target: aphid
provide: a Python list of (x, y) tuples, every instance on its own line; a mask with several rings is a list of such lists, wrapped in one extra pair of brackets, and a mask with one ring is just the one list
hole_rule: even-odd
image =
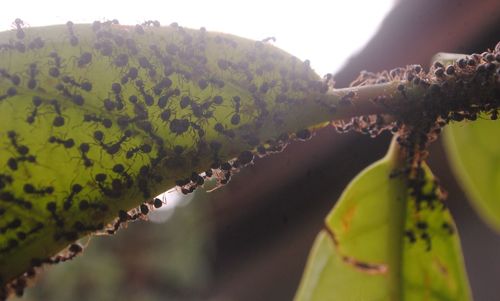
[(62, 139), (54, 136), (50, 136), (48, 141), (49, 143), (62, 145), (66, 148), (72, 148), (75, 144), (74, 140), (72, 138), (66, 139)]

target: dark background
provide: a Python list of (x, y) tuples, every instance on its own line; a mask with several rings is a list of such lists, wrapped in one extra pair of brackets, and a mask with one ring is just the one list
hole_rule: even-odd
[[(359, 171), (384, 155), (390, 139), (388, 134), (373, 139), (357, 134), (338, 135), (331, 127), (319, 131), (313, 139), (305, 143), (293, 143), (281, 154), (258, 160), (232, 179), (230, 185), (211, 193), (197, 192), (194, 200), (187, 206), (176, 209), (174, 217), (164, 224), (135, 223), (113, 237), (93, 238), (82, 256), (69, 263), (48, 269), (23, 300), (291, 300), (298, 285), (312, 242), (323, 224), (323, 220), (346, 185)], [(500, 1), (471, 1), (407, 0), (398, 2), (377, 33), (362, 51), (352, 57), (343, 69), (335, 75), (337, 88), (348, 85), (361, 70), (378, 71), (415, 63), (426, 66), (436, 52), (480, 53), (500, 41)], [(464, 194), (451, 174), (439, 140), (431, 146), (430, 166), (450, 195), (447, 202), (458, 224), (468, 272), (475, 301), (499, 300), (497, 283), (500, 273), (500, 237), (484, 224), (466, 201)]]

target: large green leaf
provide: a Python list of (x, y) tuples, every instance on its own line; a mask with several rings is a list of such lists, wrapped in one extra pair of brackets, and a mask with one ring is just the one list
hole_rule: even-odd
[(390, 175), (398, 165), (398, 154), (393, 146), (388, 155), (365, 170), (351, 182), (330, 214), (326, 218), (324, 228), (317, 237), (309, 257), (301, 283), (296, 296), (296, 300), (364, 300), (470, 300), (470, 294), (462, 258), (459, 241), (453, 221), (448, 211), (438, 199), (437, 187), (430, 171), (426, 169), (426, 184), (419, 199), (423, 196), (427, 197), (427, 201), (421, 201), (417, 211), (415, 198), (408, 193), (407, 183), (401, 176), (390, 179)]
[(458, 123), (448, 126), (444, 134), (444, 144), (453, 171), (474, 207), (487, 223), (497, 230), (500, 230), (500, 141), (495, 138), (500, 131), (500, 123), (492, 120), (485, 116), (483, 119), (468, 123)]
[[(19, 29), (0, 33), (0, 287), (34, 266), (54, 260), (48, 259), (78, 238), (108, 226), (119, 214), (123, 221), (129, 217), (124, 213), (182, 181), (187, 191), (204, 181), (195, 174), (208, 170), (219, 178), (221, 183), (227, 182), (226, 176), (252, 160), (253, 155), (246, 150), (256, 149), (261, 153), (280, 151), (290, 137), (285, 133), (294, 133), (291, 138), (307, 139), (310, 135), (307, 127), (331, 120), (341, 110), (352, 110), (351, 105), (336, 106), (344, 91), (328, 97), (326, 87), (307, 64), (268, 44), (219, 33), (185, 29), (175, 24), (168, 27), (137, 27), (98, 22), (91, 25), (67, 25), (38, 28), (23, 28), (21, 21), (16, 21)], [(229, 167), (220, 163), (237, 158)]]

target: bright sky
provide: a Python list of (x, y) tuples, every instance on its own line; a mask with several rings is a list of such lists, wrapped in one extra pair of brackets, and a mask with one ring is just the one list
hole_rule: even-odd
[[(207, 30), (225, 32), (257, 40), (261, 40), (270, 37), (276, 37), (275, 45), (304, 60), (309, 59), (313, 68), (321, 75), (337, 71), (352, 54), (361, 49), (376, 31), (384, 17), (394, 5), (395, 0), (329, 0), (288, 1), (256, 0), (239, 1), (235, 0), (143, 0), (137, 1), (95, 0), (72, 1), (68, 0), (4, 0), (0, 12), (0, 31), (12, 29), (14, 19), (20, 18), (30, 26), (37, 26), (57, 24), (63, 24), (70, 20), (76, 23), (91, 23), (96, 20), (102, 21), (116, 19), (122, 24), (137, 24), (149, 20), (157, 20), (165, 26), (175, 22), (184, 27), (195, 28), (205, 27)], [(152, 221), (163, 222), (173, 213), (175, 207), (188, 203), (191, 197), (184, 197), (174, 190), (160, 196), (167, 204), (156, 216), (151, 216)]]
[(0, 14), (0, 31), (11, 29), (14, 18), (21, 18), (27, 25), (36, 26), (66, 23), (69, 19), (75, 23), (90, 23), (96, 20), (105, 20), (118, 19), (121, 24), (137, 24), (149, 20), (158, 20), (161, 24), (166, 25), (176, 22), (185, 27), (196, 28), (204, 27), (208, 30), (225, 32), (257, 40), (273, 36), (277, 39), (275, 45), (289, 52), (303, 60), (309, 59), (313, 68), (321, 75), (334, 72), (339, 69), (347, 58), (362, 47), (377, 30), (380, 23), (396, 0), (335, 0), (327, 1), (321, 0), (295, 1), (249, 0), (245, 1), (231, 0), (142, 0), (138, 1), (94, 0), (73, 1), (67, 0), (4, 0)]

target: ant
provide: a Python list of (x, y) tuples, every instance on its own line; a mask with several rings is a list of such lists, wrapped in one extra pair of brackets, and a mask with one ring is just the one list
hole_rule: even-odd
[(54, 191), (54, 189), (52, 186), (44, 187), (40, 189), (37, 189), (31, 184), (28, 183), (23, 186), (23, 191), (28, 194), (37, 194), (43, 196), (47, 194), (51, 195)]
[(14, 75), (9, 74), (5, 69), (0, 69), (0, 76), (1, 76), (8, 79), (16, 86), (18, 86), (19, 85), (21, 80), (19, 76), (14, 74)]
[(227, 130), (222, 123), (216, 123), (214, 127), (214, 130), (218, 133), (226, 136), (230, 138), (234, 138), (235, 135), (233, 131), (231, 130)]
[(145, 104), (148, 106), (152, 106), (154, 103), (154, 98), (145, 91), (145, 89), (144, 82), (141, 80), (137, 80), (136, 83), (137, 88), (138, 86), (139, 91), (143, 97), (144, 99)]
[(25, 35), (25, 33), (22, 27), (24, 26), (24, 22), (19, 18), (16, 18), (14, 22), (14, 24), (16, 28), (17, 32), (16, 33), (16, 37), (21, 40), (24, 39)]
[(77, 66), (80, 68), (84, 67), (91, 63), (92, 59), (92, 54), (89, 52), (84, 52), (80, 57), (77, 61)]
[(74, 34), (74, 30), (73, 26), (74, 26), (73, 22), (69, 21), (66, 23), (67, 27), (70, 37), (70, 42), (71, 46), (77, 46), (79, 42), (78, 37)]
[(62, 68), (62, 60), (60, 56), (54, 51), (52, 51), (49, 55), (53, 60), (54, 67), (50, 67), (49, 70), (49, 75), (57, 78), (60, 74), (60, 70), (58, 70)]
[[(63, 76), (62, 78), (62, 82), (69, 84), (73, 86), (81, 89), (87, 92), (90, 92), (92, 89), (92, 83), (91, 83), (87, 81), (83, 81), (82, 83), (78, 83), (75, 79), (68, 76)], [(69, 94), (68, 92), (69, 96), (72, 96)]]
[[(63, 84), (57, 84), (55, 88), (59, 91), (66, 97), (70, 99), (75, 104), (79, 106), (82, 106), (85, 100), (84, 99), (81, 95), (76, 94), (72, 94)], [(87, 91), (91, 91), (92, 86), (91, 84), (87, 82), (88, 83), (82, 83), (81, 88)], [(67, 79), (69, 83), (69, 77), (65, 78)]]
[(84, 114), (84, 122), (96, 122), (100, 123), (106, 128), (111, 128), (112, 126), (112, 122), (110, 119), (98, 117), (99, 116), (88, 114)]
[(234, 96), (232, 100), (233, 100), (234, 106), (234, 113), (232, 117), (231, 118), (231, 124), (236, 125), (238, 125), (240, 122), (240, 114), (241, 100), (239, 96)]
[(57, 144), (62, 145), (66, 148), (68, 149), (73, 147), (75, 144), (74, 140), (72, 138), (66, 139), (62, 139), (54, 136), (50, 136), (48, 142), (52, 144)]
[(17, 139), (18, 137), (16, 132), (14, 131), (10, 131), (7, 133), (13, 147), (15, 148), (19, 155), (24, 156), (28, 154), (29, 153), (29, 149), (27, 146), (23, 145), (19, 145)]
[(71, 188), (71, 192), (70, 193), (66, 198), (63, 204), (63, 208), (65, 211), (69, 210), (72, 205), (75, 195), (82, 191), (83, 187), (81, 185), (77, 184), (73, 184)]
[(89, 144), (85, 143), (81, 143), (79, 147), (79, 151), (81, 152), (81, 156), (83, 160), (84, 164), (85, 167), (87, 168), (92, 166), (93, 164), (93, 163), (87, 156), (88, 151), (89, 153), (90, 148)]
[(28, 72), (29, 76), (28, 87), (30, 89), (34, 89), (37, 85), (36, 79), (35, 78), (38, 73), (37, 67), (36, 63), (31, 63), (33, 64), (30, 64)]
[(32, 124), (35, 120), (36, 117), (38, 113), (38, 109), (42, 102), (42, 100), (40, 97), (36, 96), (35, 95), (32, 99), (32, 102), (34, 106), (34, 108), (26, 120), (29, 124)]
[(184, 118), (185, 119), (174, 119), (170, 122), (169, 129), (178, 136), (179, 135), (181, 135), (186, 132), (189, 128), (190, 124), (189, 120)]
[(142, 145), (137, 147), (131, 148), (131, 149), (127, 151), (126, 156), (127, 159), (129, 159), (133, 157), (136, 153), (141, 152), (142, 152), (146, 154), (151, 152), (152, 151), (152, 147), (148, 144), (144, 144)]

